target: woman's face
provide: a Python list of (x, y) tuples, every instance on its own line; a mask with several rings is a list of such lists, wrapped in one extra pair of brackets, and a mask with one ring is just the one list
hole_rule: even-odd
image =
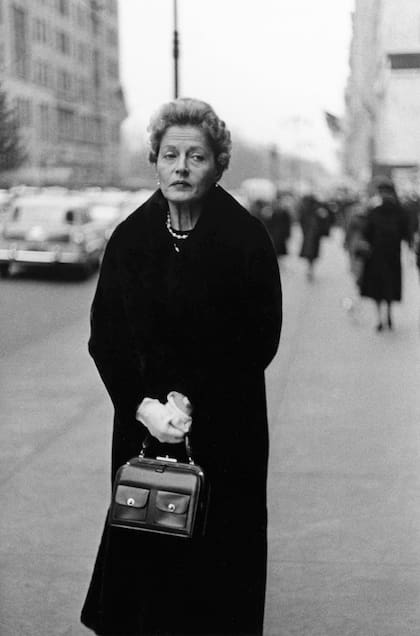
[(187, 125), (185, 126), (172, 126), (167, 129), (161, 142), (156, 166), (162, 193), (168, 201), (177, 204), (192, 203), (201, 199), (218, 178), (214, 154), (207, 140), (205, 133), (197, 127)]

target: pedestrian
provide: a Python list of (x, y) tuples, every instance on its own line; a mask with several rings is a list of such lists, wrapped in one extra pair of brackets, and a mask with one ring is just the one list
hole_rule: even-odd
[(344, 247), (348, 255), (350, 272), (354, 281), (356, 292), (356, 298), (346, 297), (343, 300), (343, 307), (350, 312), (354, 312), (359, 305), (360, 297), (360, 290), (365, 264), (370, 252), (370, 245), (364, 236), (364, 231), (366, 223), (366, 207), (363, 205), (362, 198), (354, 199), (351, 205), (348, 206), (345, 218), (346, 222), (345, 226), (344, 243)]
[(415, 241), (419, 231), (420, 211), (420, 198), (417, 192), (413, 189), (405, 193), (406, 194), (402, 197), (401, 204), (406, 217), (409, 231), (409, 241), (410, 247), (414, 248)]
[(370, 245), (364, 235), (366, 223), (366, 210), (361, 201), (355, 201), (347, 211), (346, 220), (346, 227), (344, 241), (344, 246), (348, 253), (350, 266), (350, 271), (353, 276), (356, 286), (360, 289), (365, 263), (370, 253)]
[(280, 259), (288, 254), (288, 241), (291, 234), (292, 216), (291, 209), (293, 204), (292, 201), (292, 196), (288, 193), (283, 193), (279, 191), (273, 203), (273, 227), (272, 231), (273, 235), (273, 241), (276, 253)]
[(274, 215), (273, 206), (271, 201), (262, 201), (252, 212), (264, 225), (271, 240), (275, 250), (275, 222)]
[(319, 256), (321, 239), (329, 234), (330, 226), (330, 214), (327, 206), (323, 204), (312, 194), (308, 194), (303, 196), (298, 209), (298, 216), (302, 231), (302, 243), (300, 253), (302, 258), (306, 259), (308, 264), (307, 275), (308, 280), (312, 281), (314, 274), (314, 264)]
[(181, 392), (193, 404), (191, 437), (194, 459), (203, 468), (211, 488), (206, 534), (193, 540), (111, 528), (106, 524), (82, 615), (82, 622), (98, 634), (211, 635), (262, 635), (266, 578), (267, 530), (266, 486), (268, 449), (268, 434), (264, 374), (278, 347), (282, 316), (279, 268), (266, 229), (217, 183), (230, 161), (230, 132), (208, 104), (194, 99), (178, 99), (162, 106), (150, 122), (150, 162), (156, 166), (159, 187), (153, 196), (116, 228), (107, 246), (92, 307), (89, 349), (115, 408), (112, 453), (112, 478), (119, 466), (138, 454), (147, 431), (153, 438), (156, 452), (183, 459), (184, 433), (165, 408), (166, 395), (172, 390)]
[(374, 190), (374, 195), (370, 202), (364, 232), (364, 236), (370, 247), (369, 254), (366, 260), (360, 287), (362, 296), (375, 300), (377, 315), (376, 331), (381, 331), (386, 327), (393, 329), (392, 303), (401, 300), (402, 292), (401, 251), (401, 241), (410, 241), (410, 233), (407, 221), (407, 216), (404, 214), (392, 181), (384, 177), (376, 179), (373, 184)]

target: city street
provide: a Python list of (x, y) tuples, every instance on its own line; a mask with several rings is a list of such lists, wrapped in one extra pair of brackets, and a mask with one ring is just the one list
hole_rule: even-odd
[[(306, 280), (304, 264), (296, 256), (297, 242), (294, 236), (293, 252), (281, 265), (284, 294), (284, 326), (279, 352), (267, 372), (271, 438), (269, 485), (269, 564), (265, 636), (416, 636), (420, 635), (420, 288), (418, 274), (408, 252), (403, 254), (405, 288), (403, 302), (395, 308), (395, 331), (376, 334), (373, 306), (365, 299), (348, 312), (346, 299), (355, 295), (339, 230), (325, 241), (313, 284)], [(0, 495), (3, 507), (0, 522), (0, 636), (82, 636), (91, 633), (80, 625), (79, 617), (100, 537), (110, 492), (109, 475), (112, 408), (87, 351), (89, 308), (97, 277), (84, 282), (37, 274), (0, 281), (0, 308), (2, 317), (0, 398), (2, 419), (0, 430)]]

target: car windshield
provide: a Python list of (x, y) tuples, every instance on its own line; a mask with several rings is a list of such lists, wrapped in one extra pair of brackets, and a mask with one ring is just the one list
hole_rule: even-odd
[(23, 225), (58, 225), (72, 222), (71, 215), (68, 214), (69, 210), (59, 205), (50, 203), (36, 203), (20, 207), (17, 204), (12, 213), (11, 220), (16, 223)]

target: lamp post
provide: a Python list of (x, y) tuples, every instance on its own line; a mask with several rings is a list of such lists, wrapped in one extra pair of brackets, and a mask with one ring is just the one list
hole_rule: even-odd
[(174, 99), (178, 98), (179, 92), (179, 74), (178, 70), (179, 50), (178, 20), (177, 9), (177, 0), (174, 0), (173, 4), (174, 18), (173, 44), (174, 75)]

